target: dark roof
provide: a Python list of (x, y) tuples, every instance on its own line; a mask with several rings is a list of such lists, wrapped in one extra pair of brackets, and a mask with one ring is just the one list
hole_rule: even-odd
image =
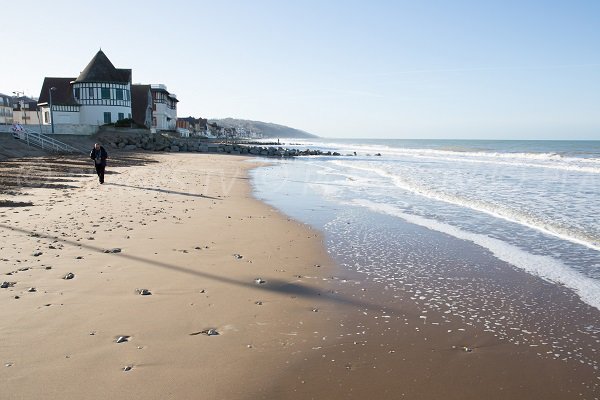
[(54, 105), (77, 105), (73, 97), (72, 87), (71, 83), (76, 78), (65, 78), (45, 77), (38, 101), (39, 104), (49, 103), (49, 92), (50, 88), (54, 87), (57, 89), (53, 91), (52, 98)]
[(178, 117), (177, 119), (179, 120), (186, 121), (192, 123), (196, 123), (197, 121), (197, 119), (191, 116), (187, 117), (183, 117), (183, 118)]
[(133, 84), (131, 87), (131, 96), (132, 118), (137, 125), (143, 126), (147, 124), (146, 118), (148, 107), (152, 106), (151, 105), (150, 90), (150, 85), (146, 85)]
[(76, 80), (76, 82), (104, 82), (127, 83), (131, 82), (131, 69), (117, 69), (103, 52), (100, 50), (87, 65)]

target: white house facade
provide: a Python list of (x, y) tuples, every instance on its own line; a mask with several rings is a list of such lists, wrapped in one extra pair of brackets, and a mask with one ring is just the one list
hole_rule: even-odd
[(151, 90), (153, 103), (152, 110), (153, 108), (152, 119), (152, 127), (158, 130), (176, 130), (177, 118), (177, 105), (178, 101), (176, 95), (168, 92), (166, 86), (162, 84), (151, 84)]
[(125, 84), (112, 82), (77, 82), (73, 84), (73, 95), (75, 100), (80, 106), (80, 124), (100, 125), (112, 123), (131, 117), (132, 112), (131, 105), (131, 87), (130, 83)]

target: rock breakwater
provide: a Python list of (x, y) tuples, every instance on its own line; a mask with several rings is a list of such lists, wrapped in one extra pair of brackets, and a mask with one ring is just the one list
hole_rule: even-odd
[(245, 143), (234, 144), (209, 141), (205, 139), (193, 138), (177, 138), (159, 134), (150, 134), (148, 135), (126, 136), (116, 136), (106, 140), (106, 144), (111, 148), (131, 151), (138, 150), (170, 152), (192, 152), (215, 153), (224, 153), (236, 155), (252, 155), (268, 157), (290, 157), (316, 155), (324, 155), (337, 156), (341, 155), (340, 153), (315, 149), (305, 149), (289, 148), (278, 146), (249, 144)]

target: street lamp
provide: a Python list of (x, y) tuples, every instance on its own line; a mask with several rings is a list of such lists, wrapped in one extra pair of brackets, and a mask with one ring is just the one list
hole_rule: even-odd
[(56, 90), (56, 87), (51, 87), (49, 90), (49, 99), (50, 113), (52, 135), (55, 131), (54, 128), (53, 107), (52, 102), (52, 92)]

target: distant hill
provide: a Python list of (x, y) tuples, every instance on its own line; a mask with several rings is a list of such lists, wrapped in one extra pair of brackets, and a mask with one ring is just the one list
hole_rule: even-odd
[(222, 127), (231, 128), (242, 128), (261, 134), (265, 138), (317, 138), (317, 136), (304, 131), (289, 127), (272, 123), (268, 123), (264, 122), (229, 118), (224, 119), (212, 119), (207, 122), (211, 123), (215, 123)]

